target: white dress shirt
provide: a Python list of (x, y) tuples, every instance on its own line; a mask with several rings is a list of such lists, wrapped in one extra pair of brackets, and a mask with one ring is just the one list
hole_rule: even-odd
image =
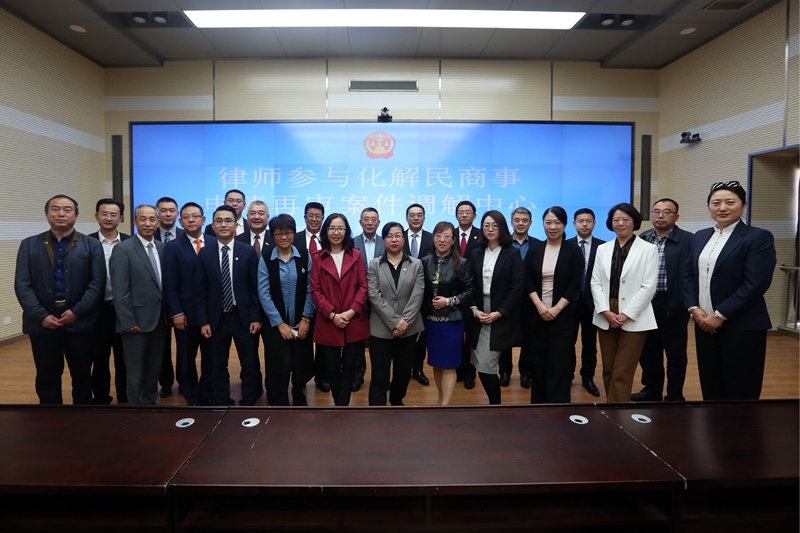
[(111, 286), (111, 280), (109, 266), (109, 260), (114, 247), (122, 241), (118, 230), (116, 237), (110, 241), (105, 238), (101, 232), (99, 232), (100, 242), (103, 248), (105, 259), (107, 277), (104, 296), (104, 301), (113, 301), (113, 296)]
[(699, 287), (698, 291), (699, 307), (708, 315), (714, 314), (714, 310), (711, 298), (710, 285), (718, 256), (730, 237), (736, 227), (740, 221), (736, 222), (721, 230), (716, 225), (714, 228), (714, 233), (704, 247), (698, 258), (698, 279)]
[(499, 254), (503, 247), (499, 245), (493, 250), (492, 250), (487, 246), (485, 250), (482, 272), (483, 282), (483, 296), (491, 296), (491, 286), (493, 273)]

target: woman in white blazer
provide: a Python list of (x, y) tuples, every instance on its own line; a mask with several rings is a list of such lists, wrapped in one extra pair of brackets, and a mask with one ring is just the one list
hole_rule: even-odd
[(634, 207), (626, 202), (615, 206), (609, 211), (606, 226), (617, 234), (617, 238), (598, 247), (591, 282), (591, 288), (595, 309), (593, 324), (597, 326), (603, 365), (603, 381), (608, 402), (629, 402), (635, 371), (649, 330), (657, 329), (657, 325), (651, 304), (656, 288), (659, 260), (656, 246), (636, 237), (633, 232), (641, 227), (642, 217)]
[(420, 312), (424, 291), (423, 267), (421, 261), (403, 252), (404, 232), (402, 225), (396, 222), (389, 222), (383, 227), (382, 238), (385, 249), (384, 253), (370, 261), (367, 272), (368, 294), (372, 307), (370, 319), (370, 355), (372, 374), (369, 390), (369, 406), (386, 405), (388, 391), (390, 405), (402, 405), (408, 386), (417, 337), (424, 327)]

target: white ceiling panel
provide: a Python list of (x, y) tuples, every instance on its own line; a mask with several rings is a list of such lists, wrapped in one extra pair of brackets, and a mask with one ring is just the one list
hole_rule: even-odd
[(497, 58), (540, 59), (568, 32), (559, 30), (515, 30), (505, 29), (495, 31), (481, 54), (480, 58)]
[(357, 57), (373, 57), (378, 56), (383, 57), (388, 56), (413, 57), (416, 53), (422, 28), (348, 28), (351, 54)]
[(347, 28), (297, 28), (293, 29), (281, 28), (276, 28), (275, 32), (287, 56), (293, 58), (320, 57), (338, 57), (350, 55), (350, 39)]
[(477, 29), (423, 28), (416, 56), (421, 57), (479, 57), (495, 30), (493, 29)]
[(578, 30), (569, 32), (554, 45), (544, 57), (544, 59), (563, 60), (570, 60), (579, 54), (593, 61), (600, 61), (607, 55), (621, 46), (632, 37), (631, 32), (596, 30)]
[(286, 57), (286, 55), (277, 36), (272, 28), (244, 28), (242, 29), (203, 29), (202, 33), (220, 54), (226, 58)]

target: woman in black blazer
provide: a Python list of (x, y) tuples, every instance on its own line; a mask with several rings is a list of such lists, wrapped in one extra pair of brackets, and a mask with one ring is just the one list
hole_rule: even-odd
[(572, 374), (574, 369), (572, 361), (573, 347), (573, 314), (580, 290), (583, 274), (584, 262), (583, 255), (575, 242), (566, 240), (564, 232), (568, 216), (562, 207), (554, 206), (545, 211), (543, 218), (546, 240), (535, 242), (527, 253), (525, 262), (526, 291), (537, 312), (533, 317), (532, 327), (526, 329), (525, 341), (529, 347), (532, 358), (532, 372), (531, 403), (569, 403)]
[(737, 180), (713, 184), (707, 202), (711, 216), (716, 222), (714, 227), (697, 231), (684, 275), (685, 303), (695, 322), (695, 335), (700, 383), (704, 400), (758, 399), (761, 392), (766, 353), (767, 331), (772, 328), (764, 296), (771, 284), (776, 262), (776, 252), (773, 235), (769, 231), (747, 225), (741, 220), (746, 206), (746, 192)]
[(479, 247), (472, 252), (470, 258), (476, 284), (476, 291), (471, 310), (472, 315), (467, 324), (467, 343), (472, 349), (471, 362), (475, 367), (491, 404), (501, 404), (501, 399), (498, 366), (500, 352), (511, 349), (520, 323), (520, 312), (524, 286), (523, 262), (518, 249), (512, 246), (512, 240), (505, 217), (499, 211), (491, 210), (482, 215), (481, 232), (478, 238)]

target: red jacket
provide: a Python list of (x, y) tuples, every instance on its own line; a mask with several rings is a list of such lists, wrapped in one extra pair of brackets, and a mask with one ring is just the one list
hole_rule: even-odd
[[(347, 343), (363, 340), (369, 337), (370, 331), (367, 311), (368, 291), (365, 269), (360, 251), (356, 249), (344, 250), (340, 280), (333, 258), (328, 250), (322, 250), (312, 256), (311, 281), (311, 292), (313, 301), (317, 308), (317, 316), (314, 327), (314, 342), (322, 345), (342, 347)], [(350, 309), (356, 312), (346, 329), (340, 329), (328, 318), (332, 312), (339, 314)]]

